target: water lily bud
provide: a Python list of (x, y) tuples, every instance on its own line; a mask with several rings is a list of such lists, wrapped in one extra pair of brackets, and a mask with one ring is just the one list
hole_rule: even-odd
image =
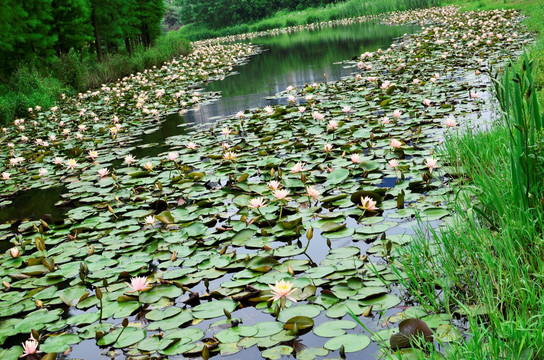
[(371, 314), (373, 307), (373, 305), (372, 305), (368, 307), (363, 311), (362, 315), (365, 317), (369, 317)]
[(43, 302), (40, 300), (35, 300), (35, 303), (38, 308), (43, 308)]
[(294, 271), (290, 265), (288, 263), (288, 272), (293, 276), (295, 275)]
[(91, 245), (88, 251), (89, 256), (90, 255), (93, 255), (95, 250), (94, 245)]
[(9, 290), (10, 288), (10, 284), (6, 281), (4, 280), (2, 283), (5, 288)]
[(370, 140), (373, 141), (374, 141), (374, 134), (372, 131), (370, 134)]
[(275, 169), (273, 167), (270, 171), (270, 176), (273, 177), (274, 177), (275, 173)]
[(304, 183), (305, 185), (306, 181), (306, 178), (304, 173), (301, 174), (301, 179), (302, 183)]
[(20, 252), (18, 248), (16, 247), (14, 247), (10, 249), (10, 253), (13, 258), (16, 258), (20, 256)]
[(330, 249), (332, 245), (330, 239), (327, 239), (327, 245)]
[(207, 290), (209, 287), (209, 281), (206, 277), (204, 280), (204, 284)]
[(224, 313), (227, 318), (227, 319), (231, 319), (231, 317), (232, 317), (230, 312), (226, 309), (223, 309)]
[(113, 214), (114, 214), (114, 212), (113, 208), (109, 205), (107, 207), (109, 212)]
[(125, 328), (128, 326), (129, 322), (128, 318), (124, 318), (122, 322), (122, 326)]
[(170, 260), (173, 261), (175, 261), (177, 258), (177, 251), (174, 251), (171, 256)]
[(306, 236), (308, 240), (311, 240), (313, 237), (313, 229), (311, 226), (307, 232)]
[(345, 354), (345, 348), (343, 344), (340, 348), (339, 353), (340, 357), (344, 359), (346, 357)]
[(204, 344), (202, 352), (202, 356), (203, 360), (208, 360), (210, 356), (209, 351), (208, 345)]
[(103, 295), (100, 289), (101, 288), (96, 287), (96, 297), (100, 300), (102, 300)]

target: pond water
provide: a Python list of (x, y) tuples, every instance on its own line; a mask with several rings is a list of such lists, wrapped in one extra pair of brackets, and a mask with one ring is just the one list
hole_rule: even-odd
[[(325, 26), (314, 29), (268, 37), (253, 39), (251, 43), (259, 46), (262, 52), (251, 57), (249, 62), (240, 67), (231, 75), (219, 81), (214, 81), (204, 85), (203, 91), (217, 92), (221, 94), (220, 100), (207, 103), (184, 113), (169, 115), (156, 131), (143, 135), (141, 141), (132, 153), (137, 157), (154, 156), (168, 150), (165, 140), (172, 136), (186, 133), (194, 125), (207, 125), (223, 117), (248, 109), (278, 104), (282, 99), (268, 99), (292, 85), (294, 86), (326, 81), (335, 81), (353, 73), (353, 68), (343, 66), (342, 61), (351, 59), (365, 52), (369, 52), (388, 47), (394, 40), (404, 34), (416, 32), (421, 27), (412, 25), (398, 26), (388, 26), (377, 23), (362, 22), (339, 26)], [(93, 341), (84, 341), (74, 347), (66, 359), (98, 359), (107, 358)], [(318, 265), (329, 251), (321, 245), (327, 240), (317, 230), (306, 254), (296, 256), (295, 259), (308, 259)], [(272, 320), (263, 312), (251, 307), (236, 311), (236, 316), (244, 319), (244, 325), (254, 325), (260, 322)], [(296, 341), (298, 347), (321, 347), (325, 340), (310, 332), (299, 337)], [(224, 357), (232, 359), (261, 359), (261, 351), (254, 346), (236, 354)], [(388, 234), (412, 234), (411, 227), (416, 224), (412, 222), (388, 231)], [(212, 289), (231, 279), (232, 273), (212, 281), (208, 284)], [(368, 355), (379, 352), (379, 346), (373, 342), (365, 351)], [(369, 328), (374, 328), (375, 316), (362, 320)], [(395, 186), (395, 178), (387, 178), (381, 186)], [(346, 359), (361, 359), (361, 353), (347, 353)], [(314, 319), (317, 324), (329, 320), (324, 313)], [(198, 324), (199, 328), (206, 330), (213, 321), (209, 320)], [(205, 292), (205, 285), (201, 284), (191, 290), (197, 292)], [(352, 241), (345, 241), (334, 245), (339, 247), (352, 245)], [(379, 316), (381, 318), (399, 311), (392, 309)], [(358, 327), (350, 333), (364, 333), (363, 329)], [(338, 352), (331, 352), (329, 356), (338, 355)], [(243, 253), (245, 248), (239, 248), (239, 252)], [(56, 203), (57, 199), (52, 193), (52, 197)], [(271, 243), (270, 246), (283, 245)]]
[[(337, 80), (353, 72), (353, 68), (345, 68), (340, 62), (351, 59), (365, 52), (386, 48), (399, 36), (417, 31), (420, 27), (411, 25), (397, 26), (387, 26), (379, 23), (358, 22), (347, 25), (318, 27), (314, 29), (254, 39), (250, 42), (261, 47), (262, 52), (251, 57), (249, 62), (235, 69), (234, 73), (220, 81), (213, 81), (204, 86), (203, 91), (216, 92), (222, 94), (220, 99), (197, 107), (182, 114), (170, 114), (156, 131), (143, 135), (137, 147), (133, 152), (136, 157), (153, 156), (166, 151), (169, 147), (164, 142), (169, 137), (185, 133), (193, 125), (211, 123), (219, 118), (233, 114), (239, 111), (278, 103), (278, 100), (267, 100), (290, 85), (302, 85), (326, 80), (331, 81)], [(64, 188), (60, 187), (48, 191), (34, 190), (18, 195), (12, 204), (1, 208), (0, 222), (28, 218), (38, 219), (49, 213), (56, 220), (60, 219), (69, 207), (60, 208), (55, 206), (61, 199)], [(0, 244), (0, 251), (5, 251), (11, 244)]]
[[(200, 124), (208, 124), (222, 117), (234, 114), (243, 110), (277, 104), (280, 100), (268, 98), (284, 90), (290, 85), (295, 86), (326, 81), (334, 81), (350, 74), (355, 70), (343, 66), (340, 62), (354, 58), (363, 53), (386, 48), (398, 37), (420, 30), (420, 26), (387, 26), (379, 23), (357, 22), (349, 25), (316, 27), (315, 29), (283, 34), (279, 35), (252, 39), (251, 43), (259, 46), (263, 52), (251, 57), (248, 63), (236, 69), (236, 72), (221, 81), (211, 82), (204, 87), (204, 91), (218, 92), (222, 95), (219, 100), (200, 106), (181, 115), (177, 114), (170, 115), (157, 131), (143, 136), (142, 143), (145, 144), (133, 153), (137, 156), (156, 155), (167, 150), (164, 140), (171, 136), (181, 134), (187, 131), (187, 125)], [(148, 144), (155, 144), (151, 148)]]
[[(64, 354), (63, 359), (147, 358), (141, 353), (162, 354), (180, 360), (186, 353), (199, 357), (203, 338), (217, 338), (221, 353), (214, 352), (215, 358), (292, 358), (305, 359), (340, 358), (340, 346), (345, 345), (347, 359), (374, 358), (379, 346), (369, 339), (374, 331), (388, 339), (402, 319), (416, 317), (447, 334), (454, 330), (450, 319), (431, 315), (412, 300), (398, 284), (402, 275), (401, 248), (412, 241), (417, 216), (434, 228), (452, 216), (447, 206), (454, 169), (435, 155), (445, 131), (457, 131), (449, 116), (461, 121), (482, 111), (488, 79), (481, 76), (468, 82), (466, 75), (487, 69), (480, 57), (496, 65), (504, 49), (519, 50), (517, 43), (502, 44), (499, 38), (481, 43), (466, 42), (467, 34), (480, 37), (479, 15), (468, 26), (455, 25), (458, 31), (418, 31), (414, 26), (393, 27), (359, 22), (252, 39), (262, 50), (252, 57), (253, 46), (197, 46), (201, 55), (185, 58), (190, 68), (176, 62), (79, 99), (67, 99), (58, 112), (52, 110), (32, 115), (10, 135), (12, 153), (0, 155), (4, 181), (3, 220), (34, 219), (0, 225), (0, 235), (17, 248), (0, 258), (0, 273), (9, 291), (0, 292), (0, 341), (17, 358), (22, 350), (18, 345), (36, 325), (45, 338), (40, 350)], [(452, 7), (406, 16), (393, 15), (397, 22), (419, 22), (420, 17), (443, 20), (448, 24), (464, 24)], [(285, 279), (292, 281), (298, 303), (288, 301), (285, 310), (272, 303), (269, 286)], [(246, 62), (222, 80), (202, 85), (199, 71), (224, 74), (233, 58)], [(138, 275), (152, 280), (152, 288), (135, 295), (124, 282)], [(521, 33), (515, 14), (506, 12), (497, 31)], [(202, 104), (178, 115), (177, 109), (193, 102), (193, 90), (200, 85)], [(313, 318), (316, 326), (301, 334), (284, 329), (290, 320), (307, 327)], [(304, 111), (286, 102), (287, 95), (293, 96), (308, 108)], [(370, 332), (355, 324), (347, 312), (353, 310)], [(230, 314), (243, 323), (223, 330)], [(43, 139), (58, 136), (51, 146), (42, 146), (33, 132)], [(103, 339), (93, 340), (97, 330), (108, 333)], [(129, 321), (125, 334), (120, 326), (123, 317)], [(27, 186), (30, 192), (7, 196)], [(178, 96), (181, 80), (188, 92)], [(37, 220), (45, 215), (52, 227)], [(38, 133), (39, 119), (47, 130)], [(279, 95), (289, 84), (297, 87)], [(68, 207), (54, 210), (55, 202)], [(96, 110), (100, 116), (85, 114)]]

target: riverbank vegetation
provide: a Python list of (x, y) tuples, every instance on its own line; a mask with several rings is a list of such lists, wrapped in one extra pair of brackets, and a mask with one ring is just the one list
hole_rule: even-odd
[[(196, 21), (203, 17), (189, 16), (185, 18), (189, 24), (182, 27), (179, 31), (180, 36), (193, 40), (197, 40), (273, 29), (299, 25), (304, 25), (324, 21), (334, 20), (369, 15), (376, 15), (394, 11), (423, 8), (439, 5), (440, 0), (382, 0), (378, 1), (368, 0), (349, 0), (341, 2), (334, 2), (328, 1), (328, 5), (321, 7), (316, 6), (324, 2), (300, 2), (311, 6), (307, 8), (301, 6), (274, 8), (276, 12), (265, 11), (259, 16), (255, 15), (251, 17), (234, 16), (232, 21), (225, 20), (221, 26), (213, 25), (205, 21)], [(242, 1), (239, 6), (232, 6), (232, 11), (238, 11), (242, 8)]]
[(161, 23), (165, 8), (161, 1), (147, 0), (143, 1), (61, 0), (31, 0), (22, 2), (9, 0), (0, 5), (1, 22), (0, 29), (3, 35), (0, 41), (0, 123), (5, 123), (17, 116), (23, 116), (29, 107), (51, 107), (62, 93), (71, 94), (96, 88), (103, 84), (163, 63), (180, 54), (187, 54), (190, 50), (189, 43), (175, 35), (161, 36)]
[(544, 118), (542, 102), (544, 40), (542, 36), (544, 25), (541, 20), (544, 15), (544, 6), (537, 1), (519, 2), (487, 1), (467, 4), (463, 1), (463, 9), (511, 7), (524, 11), (529, 17), (524, 22), (536, 35), (536, 41), (518, 61), (496, 75), (496, 95), (501, 117), (486, 129), (471, 130), (448, 137), (440, 152), (440, 157), (452, 167), (459, 176), (454, 183), (456, 195), (452, 204), (457, 212), (451, 224), (437, 231), (423, 227), (405, 253), (403, 269), (409, 275), (405, 284), (417, 301), (429, 311), (450, 318), (468, 314), (465, 330), (466, 340), (453, 342), (446, 352), (448, 358), (493, 359), (540, 359), (544, 357), (544, 320), (542, 316), (544, 305), (544, 244), (543, 240), (544, 210), (544, 160), (542, 153), (544, 146), (542, 124)]

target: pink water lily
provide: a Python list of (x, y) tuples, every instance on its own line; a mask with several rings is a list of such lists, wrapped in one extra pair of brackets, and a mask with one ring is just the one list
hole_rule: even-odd
[(432, 158), (434, 157), (428, 157), (430, 158), (426, 158), (425, 165), (429, 168), (429, 172), (432, 173), (433, 169), (438, 167), (437, 166), (438, 159)]
[(291, 172), (294, 174), (298, 174), (296, 173), (301, 172), (305, 171), (304, 164), (300, 162), (298, 162), (291, 168)]
[(269, 284), (268, 287), (269, 286), (273, 293), (273, 298), (272, 296), (273, 301), (279, 300), (280, 298), (284, 297), (294, 302), (297, 300), (290, 296), (296, 289), (297, 288), (293, 288), (294, 283), (292, 283), (288, 281), (287, 282), (282, 279), (278, 282), (277, 280), (274, 286), (273, 286)]
[(145, 291), (151, 288), (150, 283), (150, 281), (146, 278), (148, 277), (133, 277), (131, 278), (131, 282), (130, 284), (126, 282), (125, 282), (132, 290), (127, 292), (129, 293)]
[(321, 196), (319, 191), (317, 190), (312, 186), (307, 186), (306, 188), (307, 196), (315, 200), (318, 200), (320, 197)]
[(390, 142), (391, 147), (396, 148), (397, 148), (397, 149), (402, 147), (402, 143), (398, 140), (394, 139), (393, 138)]
[(388, 163), (391, 168), (396, 169), (400, 164), (398, 160), (396, 159), (392, 159), (391, 161), (390, 159)]
[(377, 202), (370, 197), (366, 196), (368, 197), (361, 197), (361, 203), (360, 207), (364, 210), (372, 210), (370, 211), (378, 210), (378, 208), (376, 206)]
[(350, 158), (353, 163), (359, 163), (361, 162), (361, 158), (359, 154), (357, 153), (353, 153), (355, 154), (351, 154)]
[(129, 154), (125, 156), (124, 161), (127, 165), (130, 165), (131, 164), (136, 160), (134, 156), (130, 154)]
[(324, 151), (328, 153), (329, 152), (332, 150), (333, 146), (332, 144), (328, 144), (328, 143), (324, 145)]
[(28, 340), (23, 343), (22, 342), (23, 349), (23, 353), (20, 357), (20, 358), (24, 357), (28, 355), (31, 355), (43, 352), (39, 350), (38, 351), (39, 344), (37, 341), (33, 340)]
[(288, 190), (284, 189), (278, 189), (274, 191), (273, 195), (276, 199), (281, 200), (285, 199), (286, 201), (288, 198), (289, 194), (290, 194)]
[(13, 258), (16, 258), (20, 256), (20, 252), (18, 248), (19, 247), (13, 247), (11, 248), (10, 249), (10, 253)]
[(445, 120), (444, 125), (447, 127), (455, 127), (457, 124), (456, 120), (450, 117)]
[(262, 197), (259, 198), (253, 198), (249, 200), (249, 205), (247, 206), (254, 209), (258, 209), (266, 206), (264, 197), (263, 199)]
[(281, 182), (275, 180), (271, 180), (268, 184), (269, 188), (274, 191), (280, 188), (281, 186)]
[(102, 168), (97, 171), (101, 179), (102, 178), (103, 178), (110, 174), (110, 171), (106, 168)]

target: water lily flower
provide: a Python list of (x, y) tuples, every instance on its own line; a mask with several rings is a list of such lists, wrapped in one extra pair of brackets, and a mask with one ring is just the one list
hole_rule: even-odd
[(40, 168), (38, 171), (38, 175), (41, 176), (45, 176), (48, 172), (48, 170), (44, 168)]
[(281, 185), (281, 182), (275, 180), (271, 180), (268, 184), (269, 188), (274, 191), (279, 189)]
[(393, 139), (390, 141), (390, 145), (394, 148), (401, 148), (402, 144), (399, 140)]
[(235, 153), (228, 151), (224, 153), (223, 158), (224, 160), (231, 161), (236, 161), (237, 159), (237, 157)]
[(377, 202), (370, 197), (362, 197), (361, 195), (361, 203), (360, 207), (364, 210), (372, 210), (370, 211), (378, 210), (378, 208), (376, 206)]
[(312, 117), (316, 120), (322, 120), (324, 119), (324, 115), (316, 111), (315, 111), (312, 113)]
[(223, 143), (221, 144), (223, 149), (225, 150), (230, 149), (231, 145), (230, 147), (230, 144), (227, 143)]
[(296, 173), (301, 172), (305, 171), (304, 164), (300, 162), (298, 162), (291, 168), (291, 172), (294, 174), (298, 174)]
[(186, 148), (190, 150), (195, 150), (199, 147), (198, 146), (197, 144), (193, 142), (190, 142), (186, 144)]
[(338, 122), (334, 120), (330, 120), (328, 124), (327, 125), (327, 129), (331, 131), (338, 129)]
[(470, 96), (472, 99), (476, 99), (479, 98), (479, 94), (476, 92), (470, 92)]
[(151, 288), (150, 283), (150, 281), (146, 278), (148, 277), (133, 277), (131, 278), (131, 282), (130, 284), (126, 282), (125, 282), (132, 290), (127, 293), (140, 292), (145, 291)]
[(106, 176), (110, 173), (108, 169), (106, 168), (102, 168), (97, 171), (100, 177), (101, 178), (107, 177)]
[(390, 121), (389, 117), (385, 116), (382, 118), (382, 124), (389, 124), (390, 122)]
[(301, 113), (304, 113), (306, 109), (307, 108), (303, 106), (299, 106), (301, 107), (298, 107), (298, 111)]
[(66, 161), (66, 165), (72, 170), (76, 168), (77, 166), (77, 160), (73, 159), (70, 159)]
[(315, 200), (317, 200), (319, 199), (321, 195), (319, 191), (317, 190), (312, 186), (307, 186), (306, 188), (307, 196)]
[(154, 165), (150, 162), (146, 162), (143, 166), (143, 168), (147, 171), (152, 171), (152, 170), (154, 167)]
[(400, 118), (402, 114), (399, 110), (395, 110), (393, 113), (393, 117), (397, 118), (398, 119)]
[(445, 120), (444, 125), (447, 127), (455, 127), (457, 124), (456, 120), (450, 117), (449, 117)]
[(263, 199), (262, 197), (259, 198), (253, 198), (249, 200), (249, 205), (247, 206), (254, 209), (258, 209), (266, 206), (264, 197)]
[(125, 156), (124, 161), (127, 165), (130, 165), (131, 164), (136, 160), (134, 156), (130, 154), (129, 154)]
[(171, 161), (175, 161), (179, 156), (180, 155), (176, 152), (169, 152), (168, 155), (168, 159)]
[(10, 249), (10, 253), (13, 258), (16, 258), (20, 256), (20, 252), (18, 248), (19, 247), (13, 247), (11, 248)]
[(432, 157), (428, 157), (430, 158), (426, 158), (425, 165), (429, 168), (429, 172), (432, 173), (433, 169), (436, 168), (437, 168), (437, 161), (439, 160)]
[(274, 108), (270, 106), (265, 106), (263, 110), (269, 115), (272, 115), (274, 112)]
[(54, 162), (55, 165), (61, 165), (64, 161), (62, 157), (55, 157)]
[(99, 156), (97, 152), (98, 151), (92, 150), (88, 152), (88, 157), (93, 161)]
[(288, 281), (287, 282), (282, 279), (282, 280), (276, 282), (274, 286), (270, 285), (271, 284), (268, 285), (271, 289), (273, 293), (273, 301), (279, 300), (280, 298), (284, 297), (294, 302), (297, 302), (294, 298), (290, 296), (296, 289), (297, 288), (293, 288), (294, 283), (292, 283)]
[(283, 200), (283, 199), (287, 200), (290, 193), (288, 190), (284, 189), (278, 189), (273, 192), (273, 196), (277, 199), (279, 200)]
[(22, 343), (23, 349), (23, 354), (19, 357), (24, 357), (28, 355), (31, 355), (43, 352), (39, 350), (38, 351), (39, 343), (35, 340), (28, 340), (24, 342), (26, 343)]
[(329, 152), (332, 150), (333, 146), (332, 144), (327, 143), (325, 144), (324, 145), (324, 151), (328, 153)]
[(242, 111), (240, 111), (236, 113), (236, 117), (240, 119), (244, 117), (244, 112)]
[(423, 105), (428, 106), (432, 105), (431, 104), (431, 100), (427, 99), (425, 99), (422, 101)]
[(232, 132), (232, 130), (228, 128), (223, 128), (221, 132), (224, 137), (227, 138)]
[(145, 216), (144, 222), (145, 220), (146, 225), (153, 225), (156, 221), (156, 220), (155, 216), (151, 215), (150, 215), (146, 217)]
[(390, 159), (388, 163), (391, 168), (396, 169), (400, 164), (398, 160), (396, 159), (392, 159), (391, 161)]
[(1, 175), (3, 180), (9, 180), (11, 176), (11, 174), (7, 172), (2, 172)]
[(350, 158), (353, 163), (360, 163), (361, 161), (361, 159), (360, 154), (356, 153), (352, 153), (354, 154), (351, 154)]
[(347, 114), (351, 112), (351, 107), (349, 106), (344, 106), (342, 109), (343, 112)]

